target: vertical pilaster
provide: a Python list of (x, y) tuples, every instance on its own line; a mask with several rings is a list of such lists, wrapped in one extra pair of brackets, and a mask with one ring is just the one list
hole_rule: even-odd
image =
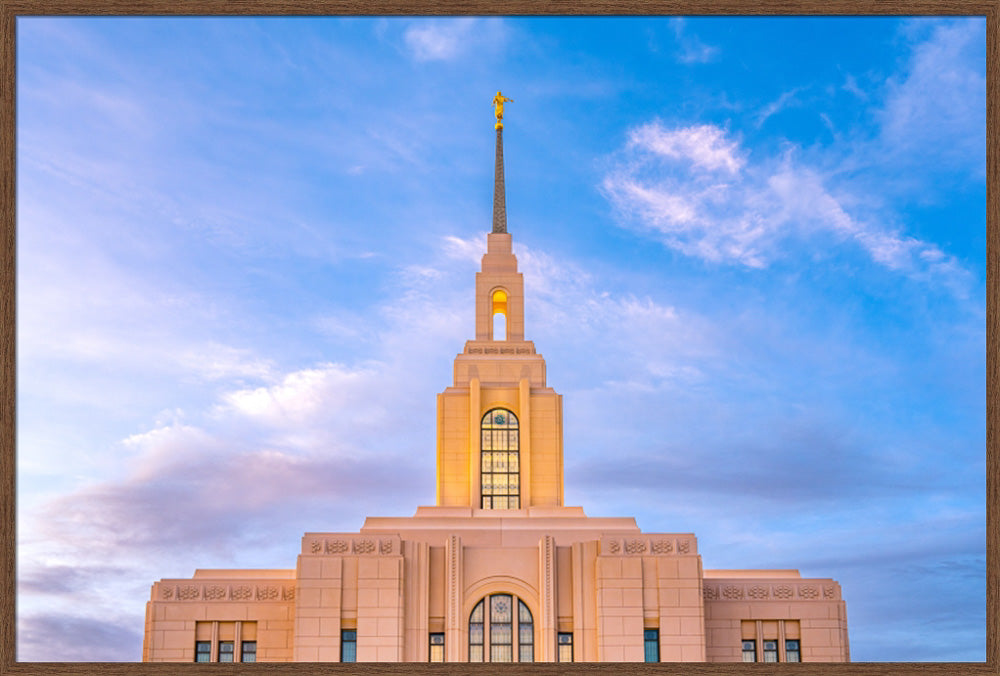
[(428, 542), (409, 541), (403, 540), (402, 544), (404, 555), (404, 565), (409, 583), (405, 586), (404, 593), (406, 648), (403, 657), (404, 661), (428, 662), (428, 641), (430, 606), (430, 548)]
[(447, 583), (446, 588), (446, 615), (445, 619), (446, 633), (445, 639), (446, 661), (451, 662), (465, 662), (464, 647), (465, 628), (463, 626), (465, 619), (462, 612), (462, 595), (463, 583), (462, 546), (460, 536), (451, 535), (446, 542), (445, 550)]
[(469, 383), (469, 437), (468, 442), (469, 464), (469, 498), (471, 507), (477, 509), (481, 507), (480, 450), (481, 428), (480, 420), (481, 414), (481, 393), (480, 382), (478, 378), (472, 378)]
[(539, 542), (539, 616), (538, 625), (540, 629), (539, 640), (538, 661), (545, 662), (555, 662), (556, 638), (558, 620), (556, 609), (555, 597), (557, 588), (556, 583), (556, 551), (555, 538), (550, 535), (544, 535)]
[(573, 543), (571, 551), (572, 563), (573, 618), (574, 661), (600, 661), (597, 621), (597, 605), (596, 558), (598, 551), (598, 541)]
[(526, 378), (522, 378), (519, 383), (519, 429), (520, 483), (520, 508), (525, 509), (531, 506), (531, 468), (532, 464), (531, 447), (531, 421), (530, 398), (530, 381)]

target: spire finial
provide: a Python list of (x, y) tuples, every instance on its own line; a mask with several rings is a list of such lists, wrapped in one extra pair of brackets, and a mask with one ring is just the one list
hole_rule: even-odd
[(493, 100), (493, 103), (495, 107), (495, 114), (497, 121), (495, 126), (499, 131), (503, 126), (502, 122), (503, 114), (503, 104), (506, 102), (513, 102), (513, 99), (504, 97), (499, 90)]
[(495, 113), (497, 121), (495, 126), (496, 132), (496, 147), (495, 174), (492, 233), (507, 233), (506, 224), (505, 191), (504, 180), (502, 131), (503, 103), (514, 100), (505, 97), (498, 91), (493, 101), (495, 108)]

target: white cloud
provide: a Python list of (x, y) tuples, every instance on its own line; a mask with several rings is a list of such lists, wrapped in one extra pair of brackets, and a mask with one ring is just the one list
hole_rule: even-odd
[(423, 19), (407, 28), (404, 34), (404, 40), (413, 57), (419, 61), (451, 60), (465, 53), (474, 45), (480, 47), (485, 43), (502, 39), (502, 27), (499, 19), (463, 17), (443, 19)]
[(822, 236), (839, 243), (854, 242), (877, 264), (917, 277), (929, 274), (943, 277), (957, 289), (956, 274), (961, 276), (959, 264), (934, 246), (879, 223), (867, 214), (852, 211), (848, 205), (858, 201), (848, 192), (835, 193), (817, 170), (796, 162), (791, 151), (780, 157), (748, 159), (749, 153), (722, 128), (710, 125), (670, 129), (655, 121), (630, 131), (626, 147), (602, 183), (603, 191), (621, 212), (626, 222), (657, 238), (665, 245), (686, 255), (714, 262), (730, 262), (761, 269), (786, 253), (787, 245), (795, 241), (823, 242)]
[(724, 168), (728, 173), (737, 173), (746, 161), (740, 156), (738, 141), (729, 139), (724, 129), (708, 124), (696, 125), (674, 129), (666, 129), (659, 121), (637, 127), (629, 132), (629, 147), (636, 148), (669, 158), (687, 160), (695, 167), (712, 171)]
[(986, 88), (985, 69), (985, 21), (980, 19), (962, 19), (953, 21), (947, 20), (935, 24), (929, 37), (915, 46), (905, 75), (889, 79), (887, 100), (881, 113), (882, 131), (886, 153), (916, 155), (922, 160), (971, 167), (979, 174), (985, 171)]
[(340, 364), (320, 364), (313, 368), (304, 369), (287, 374), (278, 385), (236, 390), (223, 395), (223, 405), (232, 412), (271, 427), (296, 428), (305, 424), (315, 425), (337, 416), (360, 398), (369, 403), (367, 407), (356, 409), (352, 414), (352, 420), (358, 424), (367, 423), (372, 424), (381, 420), (385, 413), (377, 403), (378, 367), (350, 369)]
[(717, 59), (721, 51), (718, 47), (705, 44), (695, 36), (688, 33), (685, 29), (686, 21), (679, 17), (671, 19), (671, 24), (674, 30), (679, 49), (676, 55), (679, 61), (686, 64), (711, 62)]

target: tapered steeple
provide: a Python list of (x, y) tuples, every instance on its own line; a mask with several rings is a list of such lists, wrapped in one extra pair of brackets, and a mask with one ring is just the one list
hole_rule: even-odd
[(493, 101), (495, 108), (496, 122), (495, 126), (496, 132), (495, 173), (493, 210), (493, 219), (492, 234), (507, 233), (504, 176), (503, 150), (502, 137), (503, 125), (502, 121), (505, 102), (513, 102), (513, 99), (505, 97), (498, 91)]
[(495, 234), (507, 232), (506, 223), (505, 192), (502, 135), (503, 127), (499, 122), (496, 126), (496, 151), (492, 230)]

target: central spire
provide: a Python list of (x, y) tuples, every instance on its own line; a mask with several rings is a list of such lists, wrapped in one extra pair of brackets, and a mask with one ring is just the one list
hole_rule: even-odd
[(496, 149), (494, 195), (493, 208), (493, 233), (507, 233), (506, 217), (502, 136), (503, 124), (503, 107), (505, 102), (513, 102), (513, 99), (504, 97), (499, 90), (493, 100), (497, 121), (495, 125), (496, 131)]
[(506, 219), (505, 196), (502, 131), (502, 125), (498, 125), (496, 129), (496, 144), (495, 177), (494, 189), (492, 233), (506, 233)]

